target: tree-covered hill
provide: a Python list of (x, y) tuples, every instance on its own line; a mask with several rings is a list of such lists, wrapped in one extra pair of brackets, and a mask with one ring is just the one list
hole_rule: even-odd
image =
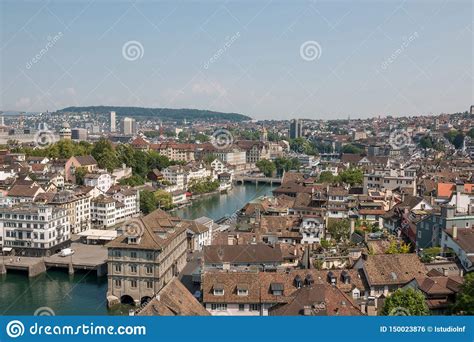
[(68, 107), (60, 110), (57, 112), (73, 112), (77, 113), (84, 112), (88, 112), (100, 114), (107, 114), (111, 111), (115, 111), (118, 117), (119, 116), (137, 117), (144, 118), (148, 117), (165, 121), (178, 121), (186, 119), (188, 121), (200, 120), (213, 121), (226, 121), (239, 122), (252, 119), (248, 116), (236, 113), (225, 113), (206, 110), (190, 109), (153, 108), (131, 107), (103, 106), (88, 106), (86, 107)]

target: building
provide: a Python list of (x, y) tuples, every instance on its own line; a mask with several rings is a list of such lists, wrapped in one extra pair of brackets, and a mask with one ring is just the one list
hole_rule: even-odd
[(303, 122), (299, 119), (294, 119), (290, 121), (290, 125), (289, 134), (290, 138), (293, 139), (298, 138), (303, 136)]
[(10, 249), (11, 254), (19, 256), (34, 256), (38, 257), (51, 255), (70, 245), (70, 228), (68, 217), (67, 210), (63, 208), (53, 206), (34, 203), (22, 203), (12, 207), (0, 208), (0, 230), (1, 238), (0, 243), (4, 251)]
[(110, 132), (112, 133), (116, 132), (116, 113), (115, 111), (111, 111), (110, 114)]
[[(94, 226), (100, 228), (106, 228), (114, 226), (116, 224), (116, 220), (117, 214), (120, 215), (120, 211), (124, 211), (117, 208), (117, 201), (110, 197), (104, 195), (100, 195), (91, 201), (91, 221)], [(119, 206), (122, 207), (122, 205)]]
[(416, 195), (416, 190), (417, 190), (415, 174), (409, 171), (388, 169), (381, 170), (377, 170), (364, 174), (363, 184), (364, 194), (368, 194), (368, 190), (379, 190), (384, 192), (388, 190), (396, 190), (411, 195)]
[(35, 201), (39, 203), (47, 204), (56, 207), (61, 208), (66, 210), (70, 227), (71, 234), (77, 234), (86, 230), (90, 229), (91, 223), (91, 217), (90, 213), (91, 209), (91, 195), (86, 192), (65, 190), (54, 193), (45, 193), (38, 195)]
[(111, 186), (115, 184), (115, 179), (113, 176), (106, 172), (102, 172), (98, 173), (87, 173), (84, 177), (84, 185), (87, 186), (97, 187), (98, 189), (104, 193), (108, 191)]
[[(447, 229), (442, 232), (441, 246), (444, 251), (451, 250), (455, 253), (458, 259), (466, 272), (474, 271), (474, 227), (460, 227), (454, 226), (454, 227)], [(474, 218), (473, 216), (470, 217)]]
[(59, 132), (60, 139), (63, 140), (71, 140), (72, 134), (71, 129), (69, 123), (65, 122), (64, 122)]
[(146, 216), (129, 221), (123, 227), (123, 234), (106, 245), (108, 249), (108, 287), (107, 298), (109, 305), (120, 302), (131, 304), (138, 304), (148, 302), (152, 298), (183, 269), (186, 263), (186, 248), (187, 244), (186, 231), (186, 226), (180, 218), (174, 217), (159, 209), (158, 209)]
[(71, 131), (71, 138), (72, 140), (81, 141), (87, 141), (88, 136), (87, 129), (83, 128), (73, 128)]
[(125, 117), (122, 121), (122, 133), (125, 135), (135, 135), (137, 130), (136, 124), (136, 120), (133, 118)]
[(195, 160), (195, 144), (182, 143), (168, 142), (164, 142), (159, 144), (153, 144), (149, 147), (172, 160), (178, 160), (188, 162)]

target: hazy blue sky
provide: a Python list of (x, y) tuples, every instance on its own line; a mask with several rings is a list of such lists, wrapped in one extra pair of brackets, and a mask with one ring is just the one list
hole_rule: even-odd
[[(434, 0), (322, 1), (197, 1), (193, 2), (159, 1), (40, 1), (28, 2), (0, 0), (1, 60), (1, 110), (49, 111), (68, 106), (93, 105), (111, 105), (207, 109), (248, 114), (256, 119), (301, 117), (310, 118), (328, 118), (365, 117), (379, 115), (414, 115), (467, 110), (473, 101), (473, 8), (471, 0), (441, 1)], [(137, 41), (138, 56), (133, 55), (133, 43), (130, 51), (122, 48), (130, 41)], [(312, 49), (317, 55), (306, 55), (305, 45)]]

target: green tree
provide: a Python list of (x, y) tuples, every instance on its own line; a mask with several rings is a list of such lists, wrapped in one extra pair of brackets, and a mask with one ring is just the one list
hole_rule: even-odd
[(142, 213), (147, 214), (153, 211), (157, 208), (157, 201), (156, 201), (154, 193), (150, 191), (146, 190), (142, 190), (141, 192), (140, 190), (140, 209)]
[(389, 246), (385, 253), (388, 254), (405, 254), (409, 253), (411, 249), (411, 245), (402, 241), (397, 241), (396, 239), (392, 239), (390, 242)]
[(267, 177), (272, 177), (276, 169), (275, 164), (271, 161), (266, 159), (262, 159), (256, 163), (256, 165), (260, 171), (261, 172)]
[(472, 128), (468, 131), (467, 136), (468, 136), (473, 139), (474, 139), (474, 128)]
[(75, 169), (75, 173), (74, 173), (76, 184), (81, 185), (85, 184), (84, 183), (84, 176), (86, 175), (87, 171), (87, 169), (83, 167), (77, 167), (79, 168)]
[(352, 168), (339, 173), (338, 177), (338, 181), (348, 184), (352, 186), (358, 184), (362, 184), (363, 182), (363, 174), (362, 170), (354, 168)]
[(331, 237), (337, 241), (341, 241), (349, 239), (350, 235), (350, 221), (347, 219), (330, 219), (328, 223), (328, 230), (331, 235)]
[(410, 315), (419, 316), (428, 315), (429, 311), (423, 293), (417, 290), (410, 288), (407, 289), (399, 289), (393, 293), (387, 298), (386, 297), (382, 311), (382, 315)]
[(148, 168), (149, 170), (153, 169), (157, 169), (161, 170), (169, 166), (170, 166), (170, 162), (169, 158), (160, 154), (156, 151), (152, 150), (148, 152)]
[(319, 182), (322, 183), (332, 183), (335, 181), (336, 177), (329, 171), (322, 171), (319, 177)]
[(464, 282), (461, 286), (460, 291), (457, 295), (455, 303), (452, 308), (453, 313), (463, 315), (474, 315), (474, 273), (470, 273), (466, 274), (464, 278)]
[(173, 207), (171, 194), (163, 190), (156, 190), (154, 194), (155, 202), (161, 209), (168, 210), (172, 208)]
[(119, 182), (120, 185), (124, 185), (135, 186), (143, 185), (145, 183), (145, 179), (141, 176), (137, 174), (135, 174), (131, 176), (130, 177), (121, 179)]
[(348, 145), (344, 145), (342, 149), (342, 153), (353, 154), (360, 154), (365, 151), (356, 146), (351, 144), (346, 144)]
[(98, 142), (95, 143), (92, 149), (91, 153), (98, 163), (98, 167), (111, 171), (119, 166), (119, 160), (115, 151), (110, 141), (102, 137)]

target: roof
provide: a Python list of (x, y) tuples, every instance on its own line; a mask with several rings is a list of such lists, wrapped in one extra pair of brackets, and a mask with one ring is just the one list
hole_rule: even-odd
[(8, 196), (13, 197), (35, 197), (38, 192), (42, 190), (43, 189), (39, 186), (29, 185), (13, 185), (13, 186), (8, 192)]
[(138, 314), (140, 316), (206, 316), (210, 315), (209, 313), (186, 288), (177, 278), (173, 278), (170, 282), (163, 287), (158, 293)]
[(87, 155), (85, 156), (75, 156), (75, 158), (82, 166), (89, 165), (95, 165), (98, 163), (92, 155)]
[(127, 220), (124, 224), (123, 230), (132, 229), (140, 236), (136, 244), (128, 244), (128, 235), (121, 235), (106, 245), (107, 248), (145, 249), (146, 250), (160, 250), (162, 249), (175, 238), (186, 229), (181, 219), (172, 216), (160, 209), (156, 209), (156, 210), (145, 216), (144, 217)]
[(250, 244), (248, 245), (218, 245), (204, 246), (203, 254), (204, 262), (207, 263), (242, 263), (246, 264), (251, 263), (267, 263), (282, 262), (283, 260), (282, 253), (279, 245), (271, 246), (273, 245), (259, 244)]
[(426, 275), (427, 271), (416, 254), (380, 254), (376, 255), (368, 255), (363, 267), (365, 271), (369, 285), (394, 285), (405, 284), (412, 280), (413, 278)]
[[(470, 228), (457, 228), (457, 238), (452, 240), (454, 240), (466, 253), (474, 253), (474, 229)], [(446, 235), (447, 233), (452, 239), (453, 237), (453, 228), (449, 228), (445, 230)]]
[(341, 290), (328, 284), (313, 284), (315, 285), (299, 288), (294, 294), (288, 303), (274, 307), (269, 309), (269, 315), (274, 316), (297, 316), (301, 315), (316, 316), (353, 316), (362, 315), (362, 313), (349, 297), (344, 294)]

